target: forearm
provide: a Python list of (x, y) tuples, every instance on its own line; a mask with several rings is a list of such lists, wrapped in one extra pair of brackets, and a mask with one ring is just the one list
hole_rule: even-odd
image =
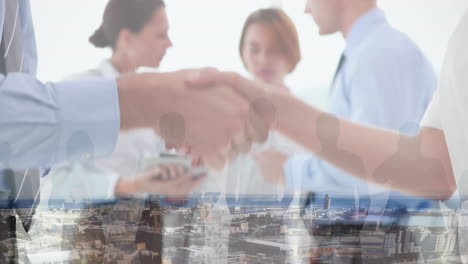
[(101, 157), (112, 153), (119, 130), (119, 112), (115, 80), (96, 80), (50, 83), (43, 84), (32, 76), (19, 73), (14, 73), (5, 78), (0, 77), (0, 125), (0, 161), (5, 167), (22, 168), (48, 166), (81, 155), (82, 148), (70, 148), (79, 133), (86, 135), (94, 147), (94, 156)]
[[(348, 121), (340, 120), (340, 126), (343, 132), (339, 138), (339, 144), (344, 150), (354, 153), (362, 160), (364, 167), (364, 173), (360, 173), (359, 168), (353, 168), (344, 162), (339, 162), (341, 167), (356, 175), (361, 175), (362, 179), (411, 194), (435, 200), (445, 200), (451, 197), (456, 187), (450, 159), (443, 132), (437, 129), (423, 127), (417, 136), (406, 136), (393, 131), (363, 126)], [(336, 159), (332, 157), (324, 157), (334, 163), (338, 163)]]
[(368, 127), (347, 121), (336, 117), (309, 106), (290, 96), (276, 94), (271, 96), (277, 112), (276, 129), (339, 168), (364, 180), (408, 193), (433, 199), (447, 199), (453, 193), (455, 186), (448, 153), (442, 131), (430, 128), (424, 128), (418, 136), (403, 136), (398, 133), (388, 130)]

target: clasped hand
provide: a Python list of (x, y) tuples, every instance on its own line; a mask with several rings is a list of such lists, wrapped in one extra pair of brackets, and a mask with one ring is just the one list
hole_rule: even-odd
[(124, 76), (119, 79), (119, 99), (121, 111), (121, 125), (122, 129), (150, 127), (163, 137), (167, 145), (176, 149), (190, 147), (193, 156), (201, 158), (209, 168), (221, 169), (230, 158), (249, 150), (252, 143), (262, 143), (266, 140), (274, 119), (274, 108), (269, 99), (269, 95), (262, 85), (246, 79), (235, 73), (221, 72), (211, 68), (194, 70), (184, 70), (176, 72), (155, 74), (140, 74)]

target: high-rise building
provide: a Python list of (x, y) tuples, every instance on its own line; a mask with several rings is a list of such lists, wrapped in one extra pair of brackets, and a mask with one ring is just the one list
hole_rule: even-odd
[(328, 194), (326, 194), (324, 199), (323, 208), (325, 210), (326, 210), (330, 209), (331, 205), (331, 199)]

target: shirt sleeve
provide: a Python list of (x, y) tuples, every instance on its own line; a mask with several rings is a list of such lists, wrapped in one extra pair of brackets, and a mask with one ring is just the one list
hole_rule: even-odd
[[(431, 65), (419, 51), (408, 47), (395, 52), (378, 50), (374, 52), (367, 51), (353, 72), (349, 73), (351, 77), (343, 98), (347, 98), (348, 102), (338, 101), (330, 102), (335, 105), (349, 103), (349, 113), (344, 117), (355, 122), (401, 131), (407, 133), (416, 133), (420, 121), (437, 85), (435, 74)], [(323, 191), (347, 195), (353, 195), (353, 188), (360, 193), (365, 193), (372, 189), (383, 188), (375, 186), (369, 188), (369, 183), (356, 178), (340, 170), (315, 156), (295, 156), (288, 161), (284, 169), (285, 181), (292, 186), (300, 184), (303, 188), (315, 191)]]
[[(19, 73), (13, 73), (5, 77), (0, 74), (0, 137), (0, 162), (3, 167), (18, 168), (41, 167), (48, 166), (81, 155), (92, 155), (99, 157), (109, 155), (114, 149), (120, 128), (120, 117), (117, 85), (115, 80), (97, 80), (73, 81), (54, 83), (42, 83), (31, 75)], [(86, 134), (93, 148), (82, 148), (69, 140), (78, 133)]]
[[(399, 131), (405, 133), (417, 133), (417, 128), (437, 86), (437, 78), (430, 63), (419, 50), (408, 44), (406, 48), (398, 48), (386, 47), (383, 51), (373, 50), (365, 54), (352, 74), (349, 85), (350, 114), (349, 119), (353, 121), (365, 124)], [(410, 131), (409, 127), (416, 128)]]

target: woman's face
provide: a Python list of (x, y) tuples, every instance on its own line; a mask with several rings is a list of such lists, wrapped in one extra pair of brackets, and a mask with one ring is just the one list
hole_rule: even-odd
[(283, 85), (285, 76), (289, 73), (290, 67), (287, 59), (280, 46), (279, 47), (277, 36), (269, 25), (257, 23), (249, 26), (246, 32), (241, 52), (243, 61), (248, 71), (253, 75), (255, 79), (274, 85)]
[(136, 65), (138, 67), (159, 67), (160, 63), (165, 55), (167, 49), (173, 45), (168, 35), (169, 26), (165, 8), (159, 8), (154, 13), (151, 19), (138, 34), (132, 34), (128, 42), (127, 51), (132, 60)]

